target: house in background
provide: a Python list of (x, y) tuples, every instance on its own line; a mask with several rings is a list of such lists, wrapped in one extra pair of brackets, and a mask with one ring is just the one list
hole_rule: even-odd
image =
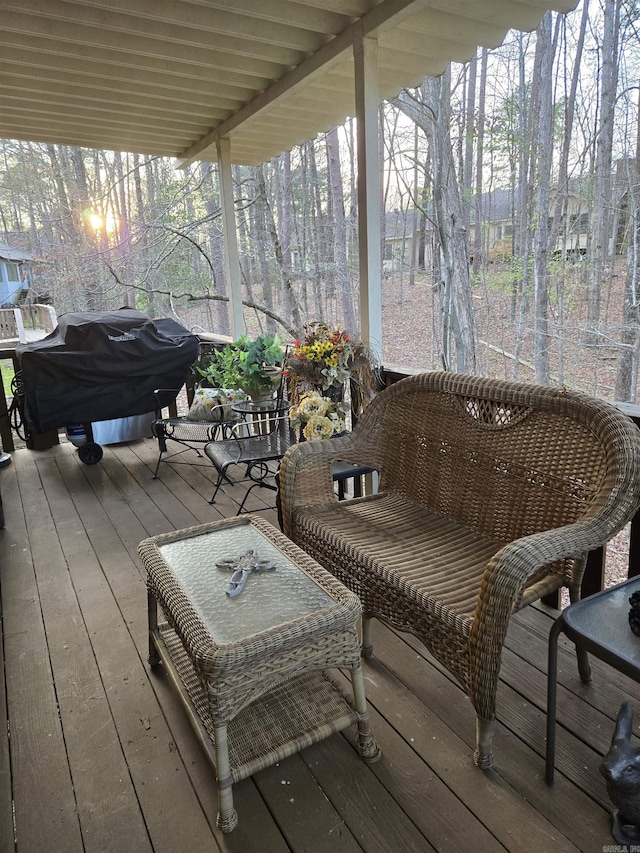
[[(384, 230), (383, 271), (388, 274), (411, 269), (430, 269), (433, 265), (436, 237), (430, 216), (422, 217), (412, 210), (386, 212)], [(482, 195), (481, 217), (482, 241), (483, 250), (489, 263), (507, 262), (514, 256), (514, 231), (516, 195), (513, 189), (491, 191)], [(567, 256), (586, 255), (590, 221), (588, 205), (585, 194), (577, 186), (570, 189), (567, 200), (566, 211), (555, 247), (558, 253), (563, 252)], [(624, 217), (623, 200), (619, 191), (615, 194), (616, 204), (616, 216), (612, 226), (612, 241), (614, 233), (619, 235), (615, 245), (616, 253), (620, 254), (626, 251), (626, 230), (628, 226)], [(468, 237), (469, 257), (472, 262), (475, 242), (475, 208), (470, 211), (471, 220)], [(555, 205), (556, 189), (551, 188), (550, 213)]]
[[(480, 221), (483, 232), (483, 246), (488, 262), (498, 262), (510, 259), (514, 252), (514, 224), (516, 220), (515, 208), (517, 201), (515, 189), (493, 191), (482, 196)], [(567, 194), (565, 211), (561, 221), (558, 235), (554, 248), (556, 254), (571, 257), (583, 256), (587, 253), (590, 235), (593, 188), (593, 178), (587, 177), (570, 181)], [(629, 188), (635, 169), (635, 162), (631, 160), (621, 160), (616, 163), (616, 170), (612, 177), (611, 195), (610, 252), (616, 255), (624, 255), (628, 249), (629, 231), (629, 217), (628, 204)], [(552, 225), (552, 218), (557, 196), (557, 187), (552, 187), (550, 193), (549, 216), (549, 229)], [(469, 241), (469, 247), (471, 252), (475, 243), (475, 210), (472, 208)]]
[(419, 212), (412, 210), (402, 210), (386, 212), (384, 222), (383, 272), (387, 274), (404, 270), (431, 268), (433, 264), (433, 250), (434, 246), (433, 231), (433, 225), (430, 217), (421, 216)]
[[(383, 272), (387, 274), (404, 270), (430, 268), (433, 261), (435, 246), (435, 234), (430, 216), (422, 217), (412, 210), (386, 212), (384, 220)], [(483, 250), (489, 263), (507, 262), (515, 255), (514, 232), (516, 217), (517, 194), (515, 188), (486, 192), (482, 197), (480, 218)], [(591, 226), (590, 199), (593, 188), (587, 179), (571, 181), (567, 196), (565, 211), (554, 248), (555, 252), (568, 258), (586, 255)], [(630, 178), (628, 173), (635, 165), (633, 161), (618, 161), (612, 184), (612, 212), (610, 238), (610, 252), (622, 256), (627, 252), (630, 226), (628, 204)], [(472, 261), (475, 243), (476, 223), (476, 210), (472, 205), (468, 241), (469, 254)], [(549, 210), (549, 229), (557, 195), (557, 187), (551, 187)]]
[(30, 264), (33, 259), (30, 253), (20, 249), (14, 248), (4, 243), (0, 243), (0, 307), (10, 307), (19, 304), (29, 290)]

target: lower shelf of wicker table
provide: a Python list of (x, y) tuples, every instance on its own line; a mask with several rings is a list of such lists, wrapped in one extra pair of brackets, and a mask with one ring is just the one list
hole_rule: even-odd
[[(351, 697), (325, 672), (315, 671), (291, 679), (276, 687), (242, 710), (228, 725), (228, 747), (232, 781), (237, 782), (337, 732), (357, 723), (359, 716), (351, 703)], [(179, 638), (167, 624), (158, 625), (158, 633), (161, 643), (156, 643), (160, 657), (176, 688), (212, 764), (215, 769), (215, 746), (214, 731), (205, 694), (190, 660)]]

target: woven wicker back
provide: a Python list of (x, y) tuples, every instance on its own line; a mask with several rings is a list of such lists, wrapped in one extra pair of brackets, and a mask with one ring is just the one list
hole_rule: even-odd
[(456, 520), (500, 542), (569, 523), (594, 513), (616, 493), (633, 484), (625, 483), (626, 472), (637, 467), (640, 450), (640, 434), (630, 420), (610, 405), (578, 393), (532, 385), (499, 381), (442, 372), (418, 375), (388, 388), (368, 406), (356, 428), (361, 442), (365, 433), (369, 451), (381, 467), (381, 490), (388, 489)]

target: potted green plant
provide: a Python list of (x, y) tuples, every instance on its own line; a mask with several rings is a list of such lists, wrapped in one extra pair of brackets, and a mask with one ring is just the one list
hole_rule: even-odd
[(239, 351), (238, 369), (239, 373), (239, 385), (251, 398), (254, 402), (271, 398), (281, 381), (283, 352), (280, 340), (277, 335), (270, 335), (266, 333), (261, 333), (254, 340), (243, 334), (236, 343)]
[(239, 366), (240, 352), (236, 344), (228, 344), (221, 348), (213, 349), (191, 366), (195, 379), (195, 392), (187, 418), (196, 421), (231, 421), (236, 419), (232, 406), (236, 401), (246, 399), (247, 395), (241, 388), (240, 381), (241, 374)]
[(240, 385), (241, 374), (239, 365), (240, 359), (240, 351), (236, 343), (227, 344), (222, 348), (217, 348), (208, 353), (193, 365), (193, 372), (196, 378), (196, 383), (199, 387), (204, 388), (238, 389)]

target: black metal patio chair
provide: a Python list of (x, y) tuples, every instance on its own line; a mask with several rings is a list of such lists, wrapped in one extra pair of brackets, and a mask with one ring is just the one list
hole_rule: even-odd
[[(158, 441), (159, 453), (153, 477), (157, 479), (161, 461), (179, 461), (175, 458), (189, 450), (193, 450), (200, 459), (205, 460), (200, 450), (209, 442), (228, 437), (231, 429), (235, 424), (226, 420), (228, 416), (228, 405), (216, 405), (211, 408), (211, 421), (195, 421), (182, 416), (161, 417), (159, 410), (158, 415), (151, 424), (152, 434)], [(168, 450), (167, 439), (177, 443), (181, 447), (167, 456)], [(168, 389), (157, 389), (156, 393), (161, 394)]]
[[(204, 452), (219, 473), (210, 503), (214, 503), (217, 495), (225, 480), (230, 483), (234, 483), (252, 481), (239, 506), (237, 514), (242, 514), (249, 495), (255, 487), (260, 487), (277, 491), (276, 478), (280, 460), (288, 448), (295, 443), (295, 435), (290, 425), (288, 414), (288, 403), (274, 399), (273, 405), (265, 409), (251, 410), (249, 404), (244, 411), (245, 417), (241, 422), (231, 425), (230, 435), (220, 440), (213, 440), (204, 445)], [(228, 473), (232, 466), (240, 466), (245, 469), (239, 480), (232, 480)]]

